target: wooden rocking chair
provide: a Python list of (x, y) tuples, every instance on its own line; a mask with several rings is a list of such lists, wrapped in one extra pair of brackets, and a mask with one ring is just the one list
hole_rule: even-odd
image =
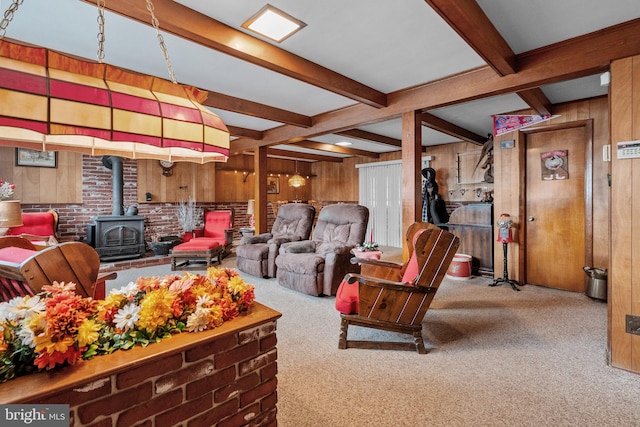
[[(426, 353), (422, 336), (422, 321), (449, 266), (459, 246), (459, 239), (452, 234), (428, 223), (415, 223), (409, 229), (407, 234), (410, 256), (409, 261), (405, 264), (392, 263), (387, 261), (355, 258), (353, 262), (362, 263), (362, 274), (347, 274), (336, 296), (336, 307), (341, 313), (341, 330), (339, 342), (339, 349), (355, 348), (415, 350), (422, 355)], [(349, 325), (353, 325), (413, 335), (414, 342), (380, 341), (362, 341), (348, 340), (347, 335)], [(357, 282), (357, 294), (354, 290)], [(344, 304), (351, 299), (351, 304)]]

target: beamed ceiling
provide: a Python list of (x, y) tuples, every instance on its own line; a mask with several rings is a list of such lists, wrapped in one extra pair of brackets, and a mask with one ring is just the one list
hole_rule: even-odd
[[(305, 28), (279, 44), (251, 34), (240, 25), (266, 4), (265, 0), (152, 0), (177, 81), (209, 91), (205, 104), (224, 119), (232, 134), (231, 154), (249, 153), (258, 146), (268, 146), (268, 155), (310, 161), (337, 161), (356, 154), (376, 158), (382, 153), (401, 149), (401, 114), (408, 111), (421, 111), (423, 147), (465, 141), (481, 145), (492, 131), (492, 115), (532, 108), (540, 114), (552, 114), (554, 104), (606, 95), (609, 88), (600, 85), (600, 76), (614, 59), (640, 54), (640, 9), (636, 0), (562, 0), (521, 1), (505, 0), (326, 0), (320, 1), (274, 0), (270, 3), (307, 24)], [(24, 0), (6, 31), (6, 39), (38, 45), (88, 59), (96, 59), (98, 26), (96, 1), (77, 0)], [(105, 0), (105, 62), (121, 67), (167, 79), (169, 74), (144, 0)], [(12, 2), (1, 0), (3, 12)], [(352, 142), (346, 148), (336, 142)]]

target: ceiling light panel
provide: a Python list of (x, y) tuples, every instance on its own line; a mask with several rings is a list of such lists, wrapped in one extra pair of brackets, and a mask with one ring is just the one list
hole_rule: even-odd
[(242, 27), (275, 41), (279, 43), (307, 25), (305, 23), (272, 6), (268, 4), (258, 12), (242, 24)]

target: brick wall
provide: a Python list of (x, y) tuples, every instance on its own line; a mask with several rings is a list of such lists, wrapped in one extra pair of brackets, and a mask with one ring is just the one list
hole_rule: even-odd
[[(109, 215), (113, 212), (112, 203), (112, 171), (102, 164), (101, 158), (83, 155), (83, 169), (82, 173), (83, 181), (83, 204), (42, 204), (36, 205), (22, 204), (23, 212), (37, 212), (55, 209), (59, 215), (58, 237), (60, 241), (86, 241), (87, 224), (91, 223), (91, 218), (98, 215)], [(137, 199), (137, 164), (135, 160), (123, 159), (123, 172), (124, 184), (123, 203), (125, 207), (134, 205), (138, 207), (138, 215), (145, 216), (145, 240), (150, 241), (152, 236), (182, 235), (182, 231), (179, 226), (176, 219), (176, 205), (172, 203), (158, 203), (138, 204)], [(204, 210), (233, 210), (233, 224), (235, 229), (249, 226), (249, 218), (246, 213), (247, 203), (197, 203), (198, 207)], [(269, 230), (275, 219), (271, 209), (267, 209), (267, 223)], [(240, 232), (236, 232), (234, 238), (241, 238)]]
[[(70, 405), (71, 426), (120, 427), (136, 425), (161, 427), (166, 426), (196, 427), (205, 426), (276, 426), (277, 380), (276, 319), (281, 314), (257, 303), (253, 308), (252, 319), (240, 317), (227, 323), (218, 329), (226, 328), (235, 323), (243, 324), (230, 334), (208, 331), (196, 334), (183, 333), (147, 347), (124, 351), (82, 362), (84, 371), (73, 372), (77, 365), (68, 368), (67, 387), (54, 387), (65, 371), (50, 374), (46, 373), (17, 378), (0, 386), (0, 402), (50, 404), (65, 403)], [(169, 347), (175, 344), (182, 346), (181, 351), (163, 351), (154, 356), (140, 353), (155, 351), (161, 346)], [(112, 364), (123, 355), (127, 358), (126, 368), (118, 368)], [(86, 365), (99, 363), (104, 372), (116, 371), (110, 374), (100, 374), (101, 370), (89, 369)], [(75, 381), (80, 373), (90, 373), (82, 382)], [(189, 339), (188, 335), (195, 336), (205, 334), (207, 339)], [(39, 389), (38, 384), (51, 388), (45, 391)]]

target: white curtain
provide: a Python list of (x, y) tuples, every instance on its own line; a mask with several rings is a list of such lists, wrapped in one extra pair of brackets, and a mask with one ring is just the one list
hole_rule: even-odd
[[(370, 213), (369, 224), (365, 240), (372, 240), (383, 246), (402, 247), (402, 202), (401, 198), (402, 192), (402, 161), (379, 162), (356, 165), (359, 170), (359, 203), (369, 208)], [(423, 157), (422, 167), (428, 167), (430, 157)]]

